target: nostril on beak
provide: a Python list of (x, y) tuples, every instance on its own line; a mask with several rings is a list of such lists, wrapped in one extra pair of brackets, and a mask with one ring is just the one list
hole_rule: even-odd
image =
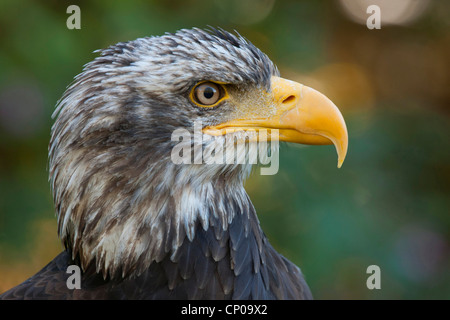
[(288, 96), (282, 100), (282, 104), (288, 104), (294, 102), (296, 100), (296, 96), (292, 95), (290, 95)]

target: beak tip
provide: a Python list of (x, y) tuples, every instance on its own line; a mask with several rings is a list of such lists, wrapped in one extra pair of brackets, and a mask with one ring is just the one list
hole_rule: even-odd
[(345, 152), (338, 152), (338, 162), (337, 167), (340, 168), (341, 168), (343, 164), (346, 157), (347, 151), (345, 147)]
[(338, 147), (338, 145), (336, 145), (336, 149), (338, 156), (338, 160), (337, 167), (340, 168), (341, 168), (343, 164), (347, 154), (347, 143), (344, 144), (346, 145)]

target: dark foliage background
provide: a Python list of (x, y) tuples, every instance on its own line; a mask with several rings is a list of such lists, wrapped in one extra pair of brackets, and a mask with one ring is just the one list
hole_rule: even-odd
[[(336, 169), (336, 155), (332, 147), (302, 147), (286, 145), (282, 147), (279, 173), (274, 176), (253, 175), (245, 185), (259, 213), (262, 226), (274, 246), (302, 268), (317, 299), (450, 299), (450, 218), (449, 213), (450, 165), (449, 130), (450, 92), (450, 3), (446, 1), (405, 0), (387, 1), (344, 0), (340, 1), (249, 0), (215, 1), (178, 0), (174, 1), (60, 1), (2, 0), (0, 4), (0, 292), (23, 281), (42, 267), (61, 250), (47, 177), (47, 149), (54, 105), (72, 79), (84, 65), (95, 57), (94, 50), (122, 41), (193, 27), (219, 26), (227, 30), (236, 30), (266, 52), (279, 67), (284, 77), (298, 81), (322, 91), (336, 103), (346, 118), (350, 136), (349, 153), (342, 169)], [(368, 2), (381, 5), (382, 30), (369, 30), (366, 25)], [(66, 29), (67, 8), (72, 3), (81, 7), (81, 30)], [(368, 290), (366, 268), (373, 263), (381, 267), (381, 290)]]

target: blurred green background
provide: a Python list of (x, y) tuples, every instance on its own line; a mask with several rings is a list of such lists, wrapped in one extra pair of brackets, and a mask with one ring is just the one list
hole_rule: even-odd
[[(336, 169), (337, 158), (333, 147), (312, 147), (282, 146), (279, 173), (273, 176), (253, 175), (245, 185), (259, 214), (262, 226), (273, 245), (287, 257), (301, 267), (316, 299), (450, 299), (450, 147), (450, 72), (450, 3), (446, 1), (404, 0), (281, 1), (267, 0), (201, 1), (188, 0), (166, 1), (23, 1), (1, 0), (0, 8), (0, 293), (21, 282), (39, 270), (61, 250), (47, 177), (47, 149), (54, 106), (66, 87), (85, 64), (95, 57), (94, 50), (122, 41), (193, 27), (218, 26), (230, 31), (235, 29), (268, 54), (278, 66), (283, 76), (318, 89), (336, 103), (346, 119), (349, 132), (349, 151), (342, 169)], [(368, 2), (381, 6), (381, 30), (369, 30), (366, 26)], [(81, 7), (81, 30), (68, 30), (66, 9), (72, 3)], [(368, 290), (366, 268), (373, 263), (381, 268), (381, 290)]]

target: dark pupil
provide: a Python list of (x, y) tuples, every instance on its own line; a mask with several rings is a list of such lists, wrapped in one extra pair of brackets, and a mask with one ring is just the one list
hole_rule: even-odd
[(214, 95), (216, 90), (215, 89), (211, 87), (206, 87), (203, 93), (203, 94), (206, 99), (211, 99)]

